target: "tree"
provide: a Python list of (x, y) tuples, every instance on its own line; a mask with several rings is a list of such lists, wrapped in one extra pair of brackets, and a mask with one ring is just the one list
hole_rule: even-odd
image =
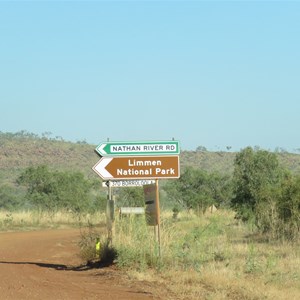
[(211, 174), (199, 169), (187, 168), (178, 180), (169, 181), (164, 188), (170, 198), (176, 203), (185, 208), (204, 212), (207, 207), (213, 204), (217, 206), (223, 204), (230, 199), (231, 195), (230, 181), (229, 177), (220, 175), (216, 173), (211, 173)]
[(92, 185), (80, 172), (67, 172), (50, 171), (46, 165), (35, 167), (30, 167), (25, 170), (18, 179), (18, 183), (27, 186), (27, 199), (33, 206), (42, 209), (53, 210), (62, 209), (71, 210), (75, 212), (81, 212), (87, 210), (91, 203), (89, 195)]
[(48, 167), (44, 165), (35, 168), (31, 167), (27, 168), (19, 177), (17, 181), (18, 185), (23, 185), (27, 187), (27, 193), (26, 197), (29, 202), (34, 206), (39, 208), (48, 209), (54, 209), (58, 200), (55, 196), (56, 195), (55, 190), (54, 178), (48, 169)]
[(235, 195), (232, 200), (232, 206), (237, 212), (237, 216), (246, 221), (252, 218), (255, 218), (255, 211), (263, 199), (271, 199), (273, 198), (268, 196), (274, 192), (274, 188), (280, 184), (283, 173), (283, 171), (279, 166), (277, 158), (275, 154), (258, 148), (254, 149), (247, 147), (237, 154), (234, 163), (234, 172), (233, 176), (234, 192)]
[(141, 187), (128, 187), (124, 188), (120, 188), (120, 190), (118, 194), (117, 205), (120, 207), (124, 206), (135, 207), (144, 207), (144, 195), (143, 188)]
[(234, 164), (234, 191), (235, 195), (231, 202), (233, 207), (237, 213), (237, 217), (244, 221), (253, 220), (261, 232), (268, 233), (269, 237), (278, 238), (287, 238), (291, 239), (299, 237), (300, 229), (300, 176), (293, 175), (288, 171), (280, 167), (277, 158), (276, 154), (258, 149), (254, 149), (247, 147), (237, 155)]
[(92, 186), (90, 182), (85, 179), (83, 174), (79, 172), (64, 172), (59, 172), (55, 173), (55, 183), (56, 187), (55, 189), (57, 198), (60, 203), (58, 206), (76, 212), (80, 212), (85, 211), (89, 208), (90, 202), (89, 192)]
[(280, 225), (282, 225), (281, 232), (287, 237), (293, 238), (299, 236), (300, 226), (300, 175), (294, 176), (289, 175), (285, 177), (282, 184), (280, 197), (278, 203), (278, 213), (279, 217), (282, 222)]
[(200, 146), (202, 145), (198, 146), (196, 149), (196, 152), (207, 152), (207, 148), (204, 146)]
[(21, 204), (20, 201), (16, 195), (15, 191), (16, 190), (11, 187), (7, 185), (4, 185), (0, 186), (0, 209), (11, 211), (15, 210), (19, 208)]

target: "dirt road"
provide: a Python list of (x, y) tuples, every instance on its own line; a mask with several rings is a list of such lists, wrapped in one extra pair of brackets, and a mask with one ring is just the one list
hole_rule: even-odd
[(146, 282), (133, 282), (126, 278), (124, 274), (112, 267), (108, 268), (89, 268), (82, 266), (82, 262), (78, 256), (79, 249), (78, 242), (80, 239), (80, 231), (73, 229), (67, 230), (48, 230), (28, 232), (10, 232), (0, 233), (0, 299), (11, 299), (15, 300), (24, 299), (40, 299), (44, 300), (53, 299), (57, 300), (64, 299), (103, 299), (107, 300), (114, 299), (118, 300), (153, 299), (164, 299), (165, 297), (160, 294), (163, 290), (162, 288)]

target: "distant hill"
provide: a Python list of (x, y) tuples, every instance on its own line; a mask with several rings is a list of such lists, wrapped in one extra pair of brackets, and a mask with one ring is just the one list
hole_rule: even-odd
[(28, 133), (24, 134), (7, 134), (0, 133), (0, 183), (4, 178), (9, 181), (11, 178), (15, 178), (26, 168), (30, 166), (35, 166), (43, 164), (47, 165), (52, 169), (82, 171), (87, 177), (96, 176), (91, 169), (100, 157), (93, 151), (96, 146), (83, 143), (73, 143), (61, 140), (36, 137), (37, 136)]
[[(52, 139), (44, 137), (39, 137), (33, 134), (25, 132), (13, 133), (0, 133), (0, 184), (4, 182), (13, 182), (24, 169), (30, 166), (35, 166), (43, 164), (48, 165), (51, 169), (81, 171), (89, 178), (97, 178), (97, 175), (91, 169), (96, 162), (100, 159), (99, 155), (94, 151), (96, 145), (91, 145), (84, 142), (73, 143), (65, 141), (60, 138)], [(180, 158), (181, 170), (188, 166), (199, 168), (210, 172), (215, 171), (225, 174), (231, 174), (233, 170), (233, 164), (236, 153), (226, 152), (192, 151), (181, 151)], [(277, 153), (280, 163), (294, 173), (300, 173), (300, 155), (283, 152)]]

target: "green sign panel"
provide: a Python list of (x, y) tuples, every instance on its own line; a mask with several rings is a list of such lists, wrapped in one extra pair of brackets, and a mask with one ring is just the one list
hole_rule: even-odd
[(179, 141), (156, 141), (152, 142), (148, 141), (144, 142), (104, 142), (96, 147), (96, 151), (102, 156), (129, 156), (144, 155), (142, 156), (149, 155), (178, 155), (180, 152), (179, 145)]

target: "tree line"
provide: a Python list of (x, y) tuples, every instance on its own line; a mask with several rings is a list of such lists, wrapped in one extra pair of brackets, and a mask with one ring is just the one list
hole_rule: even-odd
[(300, 223), (300, 175), (294, 175), (288, 170), (284, 168), (279, 164), (276, 154), (256, 148), (247, 147), (237, 154), (234, 161), (234, 171), (232, 176), (222, 175), (215, 173), (208, 173), (199, 169), (187, 168), (179, 179), (168, 183), (165, 188), (169, 196), (178, 204), (182, 207), (188, 209), (192, 209), (199, 212), (204, 212), (207, 207), (213, 204), (219, 207), (227, 207), (235, 210), (237, 219), (254, 224), (258, 230), (274, 238), (286, 237), (284, 238), (294, 239), (299, 237)]
[[(199, 214), (203, 213), (209, 206), (214, 205), (218, 207), (231, 208), (236, 212), (236, 217), (244, 222), (250, 222), (258, 228), (261, 232), (269, 234), (276, 238), (284, 236), (293, 239), (299, 235), (300, 219), (300, 175), (293, 174), (279, 164), (276, 154), (257, 148), (247, 147), (235, 155), (233, 174), (225, 175), (214, 172), (210, 172), (190, 167), (185, 168), (179, 179), (166, 181), (162, 186), (162, 191), (165, 195), (165, 202), (175, 210), (192, 210)], [(18, 178), (16, 183), (24, 193), (16, 193), (15, 188), (7, 185), (0, 186), (0, 209), (12, 210), (21, 209), (37, 209), (53, 211), (64, 210), (79, 213), (104, 209), (106, 205), (106, 196), (99, 192), (99, 180), (86, 178), (81, 172), (61, 171), (52, 171), (46, 165), (26, 168)], [(118, 206), (143, 206), (144, 204), (142, 188), (121, 188), (118, 194)]]
[(25, 193), (18, 195), (15, 193), (16, 188), (6, 185), (0, 186), (0, 209), (10, 210), (31, 209), (35, 209), (55, 212), (56, 211), (63, 210), (76, 213), (91, 212), (103, 207), (104, 198), (95, 191), (99, 188), (99, 182), (85, 178), (84, 174), (80, 172), (64, 171), (51, 171), (47, 165), (41, 165), (36, 167), (30, 167), (24, 170), (15, 182), (21, 189), (25, 189)]

